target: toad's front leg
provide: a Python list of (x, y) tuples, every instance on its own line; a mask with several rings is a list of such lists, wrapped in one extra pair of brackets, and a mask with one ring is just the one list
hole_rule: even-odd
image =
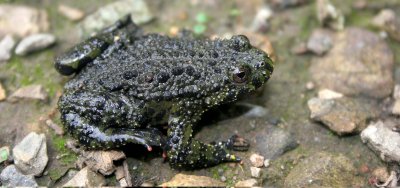
[(169, 121), (169, 127), (167, 145), (167, 152), (169, 159), (169, 163), (173, 168), (182, 169), (189, 169), (202, 168), (216, 165), (223, 162), (240, 162), (241, 159), (232, 154), (229, 153), (228, 149), (232, 149), (234, 148), (229, 148), (229, 144), (233, 144), (230, 141), (226, 142), (221, 142), (214, 144), (206, 144), (192, 138), (193, 136), (193, 123), (197, 122), (198, 118), (185, 114), (182, 116), (178, 117), (171, 117)]

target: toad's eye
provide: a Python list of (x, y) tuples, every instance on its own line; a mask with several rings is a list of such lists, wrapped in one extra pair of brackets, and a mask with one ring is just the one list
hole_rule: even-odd
[(247, 67), (241, 67), (239, 68), (235, 68), (232, 73), (232, 78), (235, 83), (242, 83), (246, 82), (248, 77), (250, 73), (250, 69)]

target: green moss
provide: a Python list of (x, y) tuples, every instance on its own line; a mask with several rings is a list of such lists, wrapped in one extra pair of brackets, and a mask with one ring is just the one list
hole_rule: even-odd
[(62, 157), (60, 159), (61, 163), (62, 163), (66, 165), (73, 163), (77, 160), (77, 155), (65, 147), (66, 143), (66, 139), (60, 136), (58, 136), (53, 133), (52, 138), (52, 143), (54, 147), (57, 151), (58, 155)]
[(346, 17), (346, 25), (349, 26), (367, 27), (371, 28), (371, 21), (374, 16), (374, 14), (373, 12), (365, 11), (352, 11), (351, 14)]

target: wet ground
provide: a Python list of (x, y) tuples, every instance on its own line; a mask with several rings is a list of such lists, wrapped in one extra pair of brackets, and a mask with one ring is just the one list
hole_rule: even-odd
[[(320, 124), (309, 119), (310, 113), (306, 102), (317, 94), (318, 89), (306, 89), (306, 84), (312, 80), (309, 70), (312, 61), (315, 56), (311, 54), (295, 55), (290, 51), (293, 47), (306, 40), (314, 29), (320, 27), (315, 14), (315, 3), (311, 2), (300, 6), (275, 11), (268, 30), (259, 34), (271, 41), (277, 57), (273, 75), (263, 90), (246, 101), (266, 108), (268, 113), (262, 117), (243, 117), (238, 112), (223, 118), (213, 118), (205, 114), (204, 118), (212, 120), (203, 122), (196, 136), (204, 141), (224, 140), (236, 132), (251, 141), (253, 146), (257, 145), (255, 138), (268, 126), (276, 126), (291, 134), (298, 144), (296, 148), (281, 155), (272, 158), (270, 167), (263, 169), (263, 175), (258, 179), (265, 185), (281, 187), (284, 183), (285, 177), (300, 159), (322, 151), (337, 154), (342, 154), (350, 159), (356, 169), (366, 166), (370, 169), (386, 165), (378, 156), (362, 143), (359, 135), (339, 136)], [(70, 78), (59, 75), (53, 67), (53, 58), (80, 40), (78, 34), (76, 24), (59, 15), (55, 7), (62, 3), (82, 10), (88, 14), (112, 1), (99, 1), (95, 0), (83, 1), (76, 0), (64, 1), (59, 0), (55, 1), (41, 0), (27, 1), (6, 1), (11, 4), (24, 5), (45, 9), (49, 15), (50, 30), (58, 39), (56, 45), (47, 50), (35, 53), (25, 57), (14, 56), (8, 63), (0, 64), (0, 81), (6, 89), (7, 94), (11, 94), (20, 87), (33, 84), (42, 84), (51, 97), (46, 101), (23, 100), (16, 102), (0, 102), (0, 146), (8, 146), (12, 147), (31, 131), (46, 133), (50, 161), (46, 170), (48, 174), (37, 179), (39, 184), (44, 186), (56, 184), (68, 169), (73, 168), (77, 156), (63, 146), (69, 136), (57, 136), (46, 125), (42, 119), (49, 118), (60, 124), (56, 104), (64, 83)], [(265, 1), (216, 1), (212, 0), (202, 1), (190, 0), (192, 1), (151, 1), (147, 2), (156, 19), (143, 25), (146, 32), (159, 32), (169, 34), (172, 27), (193, 29), (196, 25), (196, 15), (205, 14), (208, 18), (204, 34), (222, 36), (229, 34), (238, 34), (245, 28), (249, 28), (258, 10), (265, 5)], [(179, 172), (170, 168), (162, 159), (158, 150), (149, 155), (143, 148), (134, 147), (134, 151), (126, 147), (131, 174), (137, 182), (151, 182), (155, 184), (166, 182)], [(234, 185), (237, 181), (251, 178), (249, 156), (254, 153), (263, 153), (256, 147), (251, 147), (250, 151), (236, 153), (244, 159), (243, 165), (233, 164), (223, 164), (207, 169), (181, 172), (185, 174), (203, 175), (220, 180), (223, 175), (227, 185)], [(358, 10), (351, 9), (354, 1), (344, 1), (334, 0), (334, 4), (343, 11), (346, 17), (346, 26), (360, 26), (375, 32), (379, 32), (370, 26), (370, 20), (379, 11), (374, 9)], [(386, 40), (395, 55), (396, 71), (400, 60), (400, 43), (390, 40)], [(363, 178), (362, 186), (368, 186), (369, 173), (358, 173), (353, 175)], [(394, 5), (395, 10), (400, 11), (400, 2), (387, 0), (378, 5)], [(107, 178), (111, 185), (115, 183), (112, 176)], [(217, 109), (217, 113), (223, 113)]]

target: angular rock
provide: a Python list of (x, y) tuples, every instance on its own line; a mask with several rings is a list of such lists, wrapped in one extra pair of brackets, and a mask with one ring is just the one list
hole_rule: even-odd
[(323, 89), (319, 91), (318, 94), (318, 98), (323, 99), (334, 99), (343, 97), (343, 94), (327, 89)]
[(3, 146), (5, 147), (1, 147), (0, 150), (0, 163), (1, 163), (8, 160), (10, 157), (10, 148), (7, 146)]
[(330, 28), (337, 30), (342, 30), (344, 29), (344, 25), (345, 19), (343, 15), (340, 10), (337, 9), (330, 1), (331, 0), (317, 0), (316, 7), (317, 5), (317, 17), (319, 21), (322, 26), (327, 26)]
[(37, 187), (38, 185), (32, 175), (25, 175), (18, 171), (18, 169), (13, 165), (9, 165), (1, 172), (0, 176), (0, 180), (2, 184), (2, 186), (9, 187)]
[(374, 169), (372, 173), (373, 176), (376, 177), (379, 182), (385, 182), (388, 178), (389, 180), (389, 174), (386, 168), (387, 167), (379, 167), (375, 169)]
[(398, 41), (400, 41), (400, 17), (396, 15), (396, 14), (393, 10), (389, 9), (383, 9), (385, 10), (381, 10), (378, 15), (375, 16), (372, 21), (372, 25), (381, 29), (385, 31), (389, 34), (389, 36)]
[(290, 172), (285, 179), (284, 183), (284, 187), (360, 187), (365, 179), (360, 176), (356, 175), (357, 171), (351, 162), (351, 160), (341, 154), (337, 155), (332, 154), (324, 152), (320, 152), (310, 156), (307, 158), (299, 162)]
[(308, 40), (307, 45), (307, 49), (312, 52), (318, 55), (322, 55), (331, 49), (333, 45), (333, 34), (331, 31), (324, 29), (315, 29)]
[(14, 47), (16, 42), (15, 41), (11, 35), (6, 35), (0, 42), (0, 64), (1, 62), (5, 62), (7, 61), (11, 58), (12, 54), (12, 50)]
[(344, 97), (340, 98), (334, 99), (327, 99), (313, 98), (308, 101), (308, 106), (311, 112), (310, 117), (313, 120), (321, 122), (334, 132), (339, 135), (344, 135), (348, 134), (357, 133), (363, 130), (367, 125), (367, 121), (374, 118), (378, 117), (378, 111), (376, 105), (372, 101), (359, 99), (355, 99)]
[(59, 5), (58, 7), (58, 11), (64, 16), (70, 20), (75, 21), (81, 20), (84, 16), (85, 15), (84, 12), (78, 9), (71, 7), (70, 7), (66, 5)]
[(9, 98), (12, 101), (16, 101), (19, 99), (29, 99), (42, 100), (46, 100), (48, 96), (48, 95), (43, 86), (39, 85), (29, 85), (31, 86), (26, 86), (19, 89), (12, 94)]
[(5, 90), (0, 82), (0, 101), (4, 101), (2, 100), (6, 99), (6, 94)]
[(266, 168), (270, 166), (270, 159), (265, 159), (264, 163), (264, 167), (266, 167)]
[(56, 40), (55, 36), (51, 34), (45, 33), (42, 33), (38, 34), (34, 34), (27, 37), (23, 39), (22, 40), (17, 46), (15, 50), (15, 53), (18, 55), (26, 55), (32, 52), (39, 51), (48, 47), (54, 44)]
[(51, 119), (49, 119), (45, 121), (46, 125), (50, 127), (50, 128), (54, 130), (55, 134), (60, 136), (64, 135), (64, 131), (62, 127), (61, 128), (58, 124), (54, 123)]
[(262, 167), (264, 164), (264, 157), (260, 155), (256, 154), (252, 154), (250, 157), (250, 161), (253, 166), (256, 167)]
[(249, 179), (237, 182), (235, 185), (235, 187), (256, 187), (258, 184), (257, 180), (252, 178), (253, 179)]
[(180, 174), (175, 175), (171, 180), (160, 185), (158, 186), (165, 187), (189, 187), (193, 186), (200, 187), (226, 187), (225, 183), (219, 181), (209, 177), (204, 176), (188, 175), (183, 174), (179, 173)]
[(120, 151), (111, 150), (109, 151), (90, 151), (86, 152), (81, 156), (83, 157), (82, 161), (92, 170), (96, 172), (98, 172), (104, 175), (111, 175), (117, 168), (114, 163), (114, 161), (118, 161), (124, 159), (126, 157), (124, 153)]
[(394, 83), (393, 78), (394, 55), (388, 45), (377, 35), (369, 31), (358, 28), (349, 28), (336, 34), (333, 47), (326, 55), (320, 58), (316, 58), (310, 67), (310, 71), (314, 81), (318, 86), (336, 91), (348, 95), (363, 95), (376, 98), (383, 98), (389, 96), (392, 91)]
[(251, 176), (257, 178), (261, 176), (261, 168), (254, 167), (250, 167)]
[(47, 13), (43, 10), (41, 10), (25, 6), (21, 6), (2, 4), (0, 7), (0, 38), (1, 38), (8, 34), (14, 35), (20, 37), (24, 37), (31, 34), (47, 31), (49, 29), (49, 25)]
[(256, 143), (252, 144), (260, 154), (266, 158), (270, 159), (274, 159), (278, 157), (287, 151), (289, 151), (297, 147), (299, 145), (298, 144), (293, 135), (283, 129), (276, 126), (270, 125), (266, 125), (265, 128), (261, 129), (255, 136)]
[(142, 24), (148, 22), (153, 19), (153, 15), (150, 11), (146, 3), (146, 1), (142, 0), (119, 0), (121, 1), (116, 1), (100, 8), (92, 14), (87, 16), (80, 24), (80, 30), (82, 38), (85, 38), (107, 26), (111, 25), (124, 16), (130, 14), (133, 21), (137, 24)]
[(383, 160), (387, 162), (400, 162), (400, 133), (395, 132), (385, 125), (382, 121), (378, 121), (378, 122), (370, 124), (368, 127), (361, 132), (361, 137), (362, 141), (368, 145), (368, 147), (378, 154), (381, 158)]
[(29, 174), (37, 176), (41, 175), (44, 170), (46, 166), (48, 161), (47, 150), (46, 139), (44, 134), (39, 134), (32, 132), (25, 137), (20, 143), (13, 148), (13, 155), (15, 164), (21, 172), (25, 174)]
[(63, 185), (63, 187), (100, 187), (106, 185), (106, 183), (105, 178), (101, 175), (97, 173), (92, 171), (87, 167), (85, 167), (74, 176), (73, 178)]

